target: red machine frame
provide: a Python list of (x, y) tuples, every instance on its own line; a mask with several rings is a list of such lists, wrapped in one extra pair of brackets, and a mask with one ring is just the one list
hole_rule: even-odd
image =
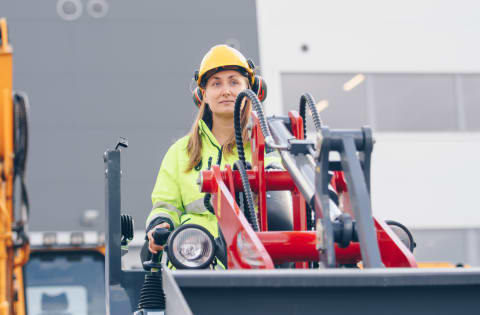
[[(228, 165), (222, 171), (218, 165), (213, 166), (211, 170), (202, 172), (202, 191), (213, 195), (212, 201), (227, 247), (228, 269), (274, 269), (274, 265), (289, 261), (295, 262), (295, 268), (308, 268), (308, 261), (319, 261), (319, 253), (316, 247), (316, 232), (307, 230), (307, 222), (305, 201), (292, 179), (287, 171), (279, 170), (273, 170), (265, 171), (264, 162), (265, 143), (257, 115), (252, 113), (253, 125), (251, 136), (252, 150), (252, 169), (247, 171), (249, 181), (252, 191), (258, 195), (258, 209), (260, 232), (254, 232), (235, 200), (235, 192), (243, 190), (240, 174)], [(413, 254), (409, 251), (392, 230), (382, 221), (374, 218), (376, 233), (382, 261), (385, 267), (417, 267)], [(267, 222), (266, 191), (287, 190), (292, 192), (293, 212), (293, 231), (269, 231)], [(356, 264), (362, 260), (359, 243), (353, 241), (346, 249), (335, 245), (336, 262), (343, 265), (347, 264), (352, 265)], [(331, 182), (341, 201), (342, 210), (353, 216), (346, 182), (342, 171), (336, 171)], [(288, 113), (293, 135), (298, 139), (304, 139), (303, 120), (295, 110)]]

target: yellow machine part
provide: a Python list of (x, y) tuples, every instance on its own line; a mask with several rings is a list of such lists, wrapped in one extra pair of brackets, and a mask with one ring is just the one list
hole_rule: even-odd
[[(12, 234), (12, 225), (14, 221), (13, 202), (12, 203), (14, 171), (13, 167), (14, 155), (14, 129), (12, 77), (12, 48), (9, 43), (8, 37), (7, 20), (1, 17), (0, 22), (0, 55), (0, 315), (21, 314), (25, 314), (23, 282), (21, 270), (21, 266), (28, 260), (28, 248), (19, 249), (17, 258), (13, 245)], [(15, 292), (17, 293), (15, 302)], [(14, 272), (16, 280), (14, 281)]]
[(467, 265), (462, 264), (461, 266), (447, 262), (419, 262), (418, 265), (419, 268), (457, 268), (461, 267), (462, 268), (470, 268), (471, 266), (467, 264)]

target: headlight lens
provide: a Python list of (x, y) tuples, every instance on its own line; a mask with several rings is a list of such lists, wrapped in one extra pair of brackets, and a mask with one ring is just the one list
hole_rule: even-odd
[(213, 236), (204, 228), (198, 225), (190, 224), (176, 229), (171, 235), (168, 247), (169, 258), (174, 266), (179, 269), (198, 269), (205, 268), (210, 265), (215, 255), (215, 248)]

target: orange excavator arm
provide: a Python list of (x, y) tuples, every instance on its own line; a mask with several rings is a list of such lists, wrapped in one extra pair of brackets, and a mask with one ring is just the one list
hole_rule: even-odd
[(29, 252), (28, 244), (16, 250), (14, 246), (12, 235), (12, 228), (14, 221), (13, 201), (14, 163), (14, 108), (12, 84), (12, 48), (9, 43), (8, 34), (7, 23), (6, 19), (0, 18), (0, 315), (21, 314), (25, 314), (24, 296), (23, 289), (23, 282), (21, 270), (22, 265), (28, 260)]

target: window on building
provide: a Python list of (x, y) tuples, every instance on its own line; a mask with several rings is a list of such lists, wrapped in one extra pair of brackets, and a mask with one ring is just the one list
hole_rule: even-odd
[(283, 108), (285, 112), (293, 109), (298, 110), (300, 96), (307, 91), (312, 94), (323, 110), (321, 116), (324, 124), (334, 128), (358, 128), (363, 125), (371, 125), (375, 130), (389, 132), (431, 132), (454, 131), (480, 131), (480, 90), (476, 87), (480, 86), (480, 75), (438, 74), (411, 74), (315, 73), (282, 73)]

